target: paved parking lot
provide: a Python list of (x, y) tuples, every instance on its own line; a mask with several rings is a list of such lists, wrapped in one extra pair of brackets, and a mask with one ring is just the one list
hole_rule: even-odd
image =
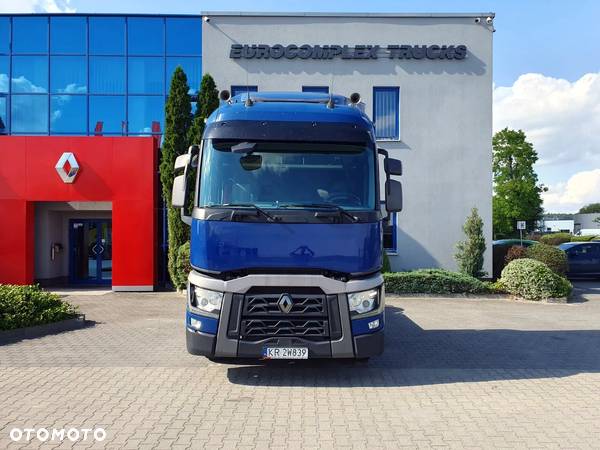
[(91, 322), (87, 328), (29, 340), (16, 340), (0, 345), (0, 448), (30, 448), (40, 445), (39, 440), (12, 442), (8, 435), (13, 428), (105, 428), (105, 440), (55, 441), (42, 447), (179, 448), (354, 448), (443, 447), (466, 448), (599, 448), (600, 444), (600, 297), (596, 284), (580, 284), (578, 303), (564, 305), (511, 302), (502, 300), (405, 298), (388, 300), (385, 355), (366, 364), (343, 361), (274, 362), (238, 361), (221, 365), (185, 353), (182, 298), (174, 294), (130, 294), (76, 295), (68, 298), (79, 306)]

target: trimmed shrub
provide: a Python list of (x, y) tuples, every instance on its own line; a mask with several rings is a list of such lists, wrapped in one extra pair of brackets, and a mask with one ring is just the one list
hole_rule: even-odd
[(540, 243), (554, 246), (559, 245), (563, 243), (570, 242), (573, 236), (569, 233), (553, 233), (551, 234), (547, 234), (540, 237)]
[(588, 242), (593, 240), (598, 237), (592, 235), (585, 235), (581, 236), (572, 236), (571, 241), (572, 242)]
[(526, 249), (526, 257), (532, 259), (539, 261), (545, 264), (554, 272), (562, 276), (568, 271), (568, 261), (566, 253), (562, 250), (553, 246), (540, 243), (531, 246)]
[(540, 241), (540, 240), (542, 236), (540, 233), (532, 232), (525, 236), (525, 239), (528, 240)]
[(516, 259), (525, 258), (527, 249), (526, 247), (516, 245), (509, 248), (504, 260), (506, 264), (510, 263), (511, 261)]
[(485, 283), (477, 279), (466, 274), (439, 269), (422, 269), (408, 272), (397, 272), (384, 274), (385, 286), (386, 292), (398, 294), (411, 294), (415, 293), (434, 294), (465, 293), (477, 294), (495, 292), (491, 288), (489, 283)]
[(68, 319), (74, 317), (77, 312), (77, 308), (62, 300), (58, 295), (44, 291), (37, 285), (0, 285), (0, 330), (7, 330), (50, 323)]
[(526, 258), (514, 260), (503, 269), (500, 281), (502, 288), (512, 294), (528, 300), (539, 300), (551, 298), (568, 297), (572, 290), (572, 285), (568, 280), (556, 274), (546, 264), (533, 259)]
[(187, 284), (188, 275), (191, 270), (190, 257), (190, 242), (188, 241), (181, 245), (178, 249), (176, 259), (176, 271), (175, 284), (177, 289), (184, 289)]

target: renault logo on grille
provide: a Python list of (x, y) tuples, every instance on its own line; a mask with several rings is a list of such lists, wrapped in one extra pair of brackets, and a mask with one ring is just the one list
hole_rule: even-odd
[(288, 294), (282, 294), (278, 302), (279, 309), (284, 313), (286, 313), (286, 314), (290, 312), (293, 306), (293, 302), (291, 296)]

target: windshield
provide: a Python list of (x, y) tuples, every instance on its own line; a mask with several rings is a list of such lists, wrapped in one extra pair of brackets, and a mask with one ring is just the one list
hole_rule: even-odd
[(250, 204), (264, 208), (297, 207), (305, 205), (333, 204), (349, 210), (375, 210), (375, 157), (373, 149), (357, 145), (322, 143), (293, 143), (279, 142), (251, 143), (231, 141), (210, 140), (205, 142), (202, 155), (200, 191), (197, 202), (200, 207), (207, 207), (223, 205)]

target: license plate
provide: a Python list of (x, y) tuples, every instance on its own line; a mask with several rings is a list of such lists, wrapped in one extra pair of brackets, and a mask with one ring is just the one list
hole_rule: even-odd
[(263, 357), (270, 359), (308, 359), (308, 348), (302, 347), (265, 347), (263, 350)]

